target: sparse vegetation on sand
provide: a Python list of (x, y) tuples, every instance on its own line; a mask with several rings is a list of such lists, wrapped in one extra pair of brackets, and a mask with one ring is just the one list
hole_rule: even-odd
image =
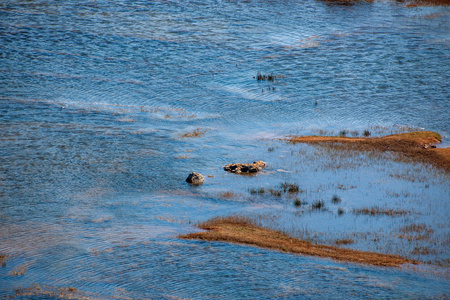
[(250, 218), (238, 216), (229, 216), (227, 217), (218, 217), (202, 223), (198, 225), (200, 229), (208, 230), (204, 232), (195, 233), (179, 236), (183, 239), (196, 239), (212, 241), (220, 241), (251, 245), (285, 252), (322, 257), (326, 257), (341, 261), (345, 261), (379, 266), (398, 267), (402, 264), (409, 263), (417, 264), (417, 262), (395, 255), (384, 254), (372, 252), (347, 249), (337, 247), (322, 245), (315, 245), (309, 242), (291, 237), (281, 232), (261, 227), (255, 224)]
[(39, 285), (36, 284), (28, 288), (21, 288), (16, 290), (16, 294), (13, 296), (14, 298), (18, 297), (22, 298), (25, 297), (29, 297), (33, 298), (38, 297), (39, 299), (43, 298), (50, 299), (81, 299), (86, 300), (105, 299), (94, 293), (81, 292), (77, 288), (73, 287), (55, 287), (51, 286)]
[(354, 137), (354, 138), (342, 136), (337, 137), (325, 136), (291, 136), (286, 139), (292, 143), (305, 143), (323, 145), (338, 144), (343, 146), (347, 146), (351, 150), (370, 151), (368, 150), (389, 151), (399, 153), (417, 161), (430, 163), (449, 172), (450, 172), (450, 148), (435, 148), (435, 144), (440, 143), (442, 139), (438, 133), (427, 131), (418, 131), (406, 133), (396, 134), (383, 137)]
[(205, 134), (207, 130), (203, 130), (203, 129), (198, 128), (194, 130), (195, 131), (184, 133), (186, 134), (181, 135), (181, 138), (188, 138), (201, 137)]

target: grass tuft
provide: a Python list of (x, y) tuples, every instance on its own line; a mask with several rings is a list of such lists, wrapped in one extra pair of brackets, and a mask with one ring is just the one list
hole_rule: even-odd
[(250, 194), (254, 195), (258, 194), (259, 195), (265, 194), (265, 189), (262, 187), (261, 187), (258, 189), (253, 188), (249, 189)]
[(333, 195), (331, 200), (333, 204), (337, 204), (341, 202), (342, 201), (340, 197), (336, 195)]
[(288, 183), (286, 182), (280, 185), (282, 186), (280, 186), (283, 190), (284, 192), (293, 193), (298, 193), (300, 190), (298, 185), (294, 183)]
[(324, 209), (325, 205), (324, 201), (320, 200), (318, 200), (312, 203), (312, 209), (317, 209), (319, 210)]

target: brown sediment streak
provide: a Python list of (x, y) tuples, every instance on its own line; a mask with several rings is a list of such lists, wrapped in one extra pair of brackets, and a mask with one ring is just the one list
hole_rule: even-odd
[[(396, 0), (397, 3), (402, 3), (409, 7), (433, 6), (450, 6), (450, 0)], [(332, 4), (347, 5), (351, 5), (356, 3), (369, 2), (375, 2), (375, 0), (320, 0), (326, 3)]]
[(330, 258), (335, 260), (379, 266), (394, 267), (398, 267), (403, 264), (408, 263), (416, 264), (418, 262), (395, 255), (377, 253), (373, 252), (354, 250), (324, 245), (316, 245), (309, 242), (291, 237), (278, 231), (264, 228), (253, 224), (252, 221), (244, 217), (234, 216), (215, 218), (199, 225), (201, 229), (208, 230), (205, 232), (193, 233), (180, 236), (183, 239), (196, 239), (212, 241), (220, 241), (251, 245), (280, 251), (313, 256)]
[(351, 145), (350, 149), (359, 150), (368, 150), (389, 151), (401, 153), (410, 158), (430, 163), (449, 172), (450, 170), (450, 148), (433, 148), (433, 145), (441, 142), (441, 136), (437, 133), (429, 131), (417, 131), (414, 132), (390, 135), (385, 137), (365, 138), (336, 137), (328, 136), (291, 136), (285, 139), (293, 143), (303, 143), (324, 145), (329, 144)]

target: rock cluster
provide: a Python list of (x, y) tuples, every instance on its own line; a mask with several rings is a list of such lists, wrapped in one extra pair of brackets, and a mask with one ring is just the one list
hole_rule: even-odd
[(261, 161), (256, 161), (251, 164), (247, 164), (235, 163), (226, 165), (223, 167), (225, 171), (229, 171), (230, 172), (239, 174), (242, 173), (255, 173), (259, 171), (266, 166), (265, 162)]
[(201, 173), (191, 172), (186, 179), (186, 183), (187, 182), (194, 185), (199, 185), (203, 183), (204, 182), (204, 178)]

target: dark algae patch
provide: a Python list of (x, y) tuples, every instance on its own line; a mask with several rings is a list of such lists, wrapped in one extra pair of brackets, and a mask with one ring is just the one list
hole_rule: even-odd
[(358, 150), (362, 151), (375, 150), (385, 152), (391, 152), (400, 153), (409, 158), (421, 162), (430, 163), (437, 167), (450, 172), (450, 148), (436, 148), (435, 144), (440, 143), (442, 139), (438, 133), (427, 131), (418, 131), (414, 132), (390, 135), (382, 137), (349, 137), (341, 136), (337, 137), (333, 136), (291, 136), (286, 139), (292, 143), (301, 143), (316, 144), (325, 146), (338, 144), (349, 148), (349, 150)]
[(207, 231), (178, 236), (183, 239), (195, 239), (211, 241), (219, 241), (250, 245), (270, 249), (304, 255), (330, 258), (335, 260), (356, 263), (390, 267), (398, 267), (406, 263), (418, 264), (416, 261), (394, 255), (365, 251), (354, 250), (331, 246), (323, 245), (316, 245), (306, 241), (291, 237), (279, 231), (269, 229), (256, 225), (253, 221), (248, 218), (237, 216), (230, 216), (226, 217), (217, 217), (205, 222), (199, 224), (198, 227)]

